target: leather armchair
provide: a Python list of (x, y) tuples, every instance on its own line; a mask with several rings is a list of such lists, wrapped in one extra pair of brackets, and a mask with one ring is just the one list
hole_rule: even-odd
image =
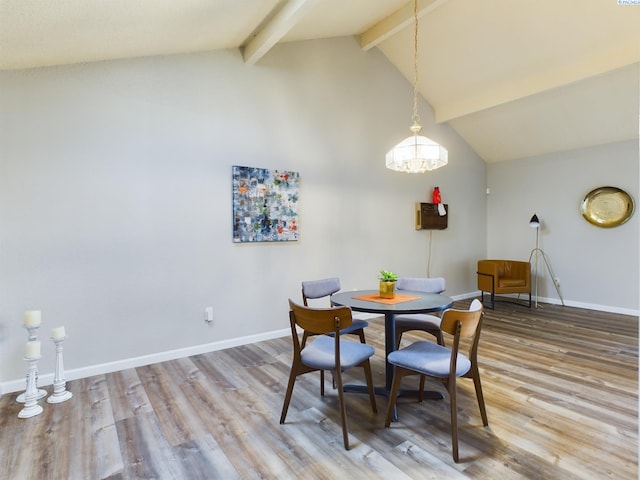
[(484, 303), (484, 292), (489, 292), (491, 296), (492, 308), (495, 308), (495, 294), (517, 294), (528, 293), (529, 297), (529, 302), (528, 307), (531, 308), (531, 266), (530, 262), (521, 261), (492, 259), (493, 260), (482, 260), (478, 261), (477, 272), (477, 286), (481, 293), (482, 302)]

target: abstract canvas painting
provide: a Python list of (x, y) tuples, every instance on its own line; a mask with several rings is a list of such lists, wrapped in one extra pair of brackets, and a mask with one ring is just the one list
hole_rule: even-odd
[(232, 166), (233, 218), (233, 242), (267, 242), (294, 241), (298, 240), (298, 200), (299, 172), (282, 171), (251, 167)]

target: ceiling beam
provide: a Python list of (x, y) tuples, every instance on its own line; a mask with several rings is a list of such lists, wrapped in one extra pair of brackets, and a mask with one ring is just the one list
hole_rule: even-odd
[[(410, 2), (392, 14), (386, 17), (360, 35), (360, 45), (363, 50), (368, 50), (372, 48), (401, 30), (411, 25), (414, 21), (414, 9), (413, 2)], [(417, 11), (418, 18), (428, 14), (448, 1), (449, 0), (418, 0)]]
[(507, 82), (495, 85), (465, 97), (447, 102), (434, 108), (435, 117), (437, 124), (447, 122), (532, 96), (577, 83), (640, 62), (640, 52), (635, 45), (627, 45), (615, 52), (609, 52), (569, 63), (562, 68), (555, 71), (529, 75), (517, 81), (512, 79)]
[(246, 45), (243, 50), (243, 57), (246, 64), (255, 64), (279, 41), (283, 38), (290, 29), (294, 27), (317, 2), (317, 0), (288, 0), (278, 12)]

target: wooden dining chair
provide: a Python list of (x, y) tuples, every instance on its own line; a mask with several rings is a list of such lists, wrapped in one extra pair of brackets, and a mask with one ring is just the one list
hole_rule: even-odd
[[(448, 348), (429, 341), (418, 341), (388, 355), (388, 361), (396, 367), (393, 380), (385, 426), (389, 428), (402, 378), (409, 375), (423, 375), (432, 380), (441, 382), (447, 390), (450, 402), (452, 442), (452, 454), (455, 462), (459, 462), (457, 422), (456, 381), (460, 377), (473, 379), (479, 407), (484, 427), (488, 425), (477, 360), (477, 354), (482, 322), (483, 306), (479, 300), (474, 299), (468, 310), (448, 309), (443, 314), (441, 324), (442, 331), (453, 336), (452, 347)], [(460, 339), (470, 339), (470, 347), (468, 357), (459, 352)], [(419, 400), (422, 401), (421, 390)]]
[[(444, 341), (440, 326), (441, 319), (438, 315), (424, 314), (403, 314), (395, 316), (395, 327), (396, 349), (400, 348), (400, 344), (403, 333), (410, 331), (424, 331), (436, 337), (437, 343), (444, 346)], [(444, 278), (440, 277), (429, 278), (415, 277), (399, 277), (396, 283), (397, 290), (405, 290), (439, 294), (445, 291), (446, 287), (446, 282)]]
[[(293, 343), (293, 359), (287, 388), (280, 420), (280, 424), (284, 424), (297, 376), (312, 372), (330, 370), (336, 379), (345, 449), (349, 449), (347, 421), (342, 376), (342, 372), (354, 367), (363, 367), (371, 405), (373, 412), (377, 413), (371, 369), (369, 358), (374, 355), (375, 350), (372, 346), (362, 343), (342, 340), (340, 331), (351, 326), (352, 320), (351, 308), (347, 307), (315, 308), (299, 305), (289, 299), (290, 310), (289, 314)], [(299, 341), (297, 327), (316, 336), (304, 348)], [(327, 336), (330, 332), (334, 337)]]
[[(326, 306), (331, 306), (328, 300), (331, 295), (339, 291), (341, 287), (339, 278), (335, 277), (302, 282), (302, 296), (304, 306), (309, 306), (309, 300), (327, 299)], [(364, 329), (369, 325), (367, 321), (360, 319), (353, 318), (351, 325), (341, 330), (340, 334), (344, 335), (348, 334), (357, 336), (362, 344), (366, 343)], [(320, 377), (320, 382), (321, 394), (324, 395), (324, 372), (322, 371)], [(302, 349), (306, 344), (310, 333), (305, 331), (302, 340)], [(335, 379), (333, 377), (332, 384), (334, 389), (336, 388)]]
[[(335, 277), (329, 278), (302, 282), (302, 296), (304, 306), (309, 306), (309, 300), (321, 299), (325, 298), (329, 299), (331, 295), (339, 291), (341, 287), (339, 278)], [(361, 319), (353, 318), (352, 325), (341, 330), (341, 335), (350, 334), (358, 336), (361, 343), (366, 343), (364, 329), (369, 325), (367, 321)], [(303, 337), (303, 342), (302, 346), (304, 347), (307, 337)], [(330, 306), (330, 302), (327, 302), (327, 306)]]

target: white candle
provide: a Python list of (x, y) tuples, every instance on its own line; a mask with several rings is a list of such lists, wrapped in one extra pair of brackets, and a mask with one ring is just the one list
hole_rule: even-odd
[(38, 327), (41, 323), (41, 311), (37, 310), (32, 310), (30, 311), (26, 311), (24, 315), (24, 325), (27, 327)]
[(26, 355), (24, 355), (28, 358), (36, 358), (40, 357), (41, 351), (41, 341), (37, 340), (39, 341), (30, 341), (26, 343)]
[(65, 337), (66, 336), (65, 327), (63, 326), (60, 326), (52, 328), (52, 339), (61, 339)]

